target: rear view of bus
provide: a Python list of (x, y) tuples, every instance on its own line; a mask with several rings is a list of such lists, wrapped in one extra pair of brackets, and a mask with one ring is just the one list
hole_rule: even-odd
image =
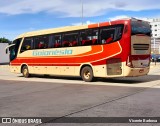
[(131, 19), (130, 26), (132, 27), (130, 28), (131, 34), (130, 32), (131, 36), (130, 41), (131, 42), (129, 46), (130, 50), (130, 53), (127, 59), (126, 66), (124, 70), (124, 76), (139, 76), (148, 74), (150, 68), (150, 64), (151, 46), (151, 29), (149, 23), (147, 22), (135, 19)]

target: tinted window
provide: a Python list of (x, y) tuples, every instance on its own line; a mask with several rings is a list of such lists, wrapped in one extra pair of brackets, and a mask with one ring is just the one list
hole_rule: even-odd
[(124, 25), (116, 25), (114, 26), (104, 27), (100, 29), (100, 33), (101, 43), (104, 44), (105, 44), (117, 41), (121, 39), (122, 37)]
[(33, 38), (25, 38), (22, 45), (20, 53), (21, 52), (23, 52), (27, 50), (33, 49)]
[(54, 42), (53, 43), (55, 44), (52, 46), (56, 48), (61, 47), (62, 41), (62, 39), (61, 34), (56, 34), (58, 35), (54, 35)]
[(55, 36), (54, 35), (50, 35), (49, 37), (49, 41), (48, 48), (53, 48), (54, 46), (55, 40)]
[(62, 46), (65, 47), (71, 46), (75, 46), (80, 45), (78, 43), (79, 39), (78, 41), (79, 37), (79, 33), (77, 32), (71, 32), (69, 33), (64, 33), (63, 35), (63, 39)]
[(34, 49), (41, 49), (48, 48), (49, 38), (48, 36), (38, 36), (34, 38)]
[(80, 36), (80, 41), (81, 45), (93, 45), (98, 44), (98, 37), (99, 33), (98, 35), (98, 29), (89, 29), (81, 31)]
[(22, 39), (21, 38), (16, 40), (15, 41), (14, 39), (13, 44), (15, 44), (15, 46), (12, 46), (10, 49), (10, 61), (14, 60), (17, 56), (19, 48), (19, 46), (21, 42)]
[(131, 23), (132, 31), (132, 35), (140, 34), (144, 34), (150, 36), (151, 34), (151, 29), (149, 23), (141, 21), (132, 21)]

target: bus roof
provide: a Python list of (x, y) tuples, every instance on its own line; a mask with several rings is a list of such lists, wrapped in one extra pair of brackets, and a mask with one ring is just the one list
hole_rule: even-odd
[(84, 25), (80, 26), (69, 26), (57, 28), (48, 29), (40, 30), (29, 32), (24, 33), (18, 36), (17, 38), (27, 37), (41, 35), (49, 34), (56, 33), (64, 32), (68, 31), (72, 31), (77, 30), (84, 29), (88, 28), (88, 25)]
[(58, 33), (70, 31), (74, 31), (84, 29), (90, 28), (94, 28), (104, 26), (110, 25), (111, 23), (112, 22), (116, 22), (129, 20), (132, 18), (128, 18), (126, 19), (121, 19), (113, 21), (109, 22), (98, 23), (94, 24), (87, 25), (75, 26), (69, 26), (57, 28), (53, 28), (49, 29), (40, 30), (29, 32), (24, 33), (16, 37), (16, 39), (26, 37), (30, 37), (34, 36), (45, 35), (54, 33)]

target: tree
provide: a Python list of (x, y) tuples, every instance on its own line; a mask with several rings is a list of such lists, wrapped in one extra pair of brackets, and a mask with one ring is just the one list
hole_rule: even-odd
[(0, 38), (0, 43), (9, 43), (10, 41), (10, 40), (3, 37), (4, 38)]

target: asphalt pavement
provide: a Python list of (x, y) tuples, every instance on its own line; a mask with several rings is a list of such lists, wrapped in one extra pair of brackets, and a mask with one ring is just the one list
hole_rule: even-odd
[[(9, 66), (1, 66), (0, 69), (0, 116), (3, 117), (63, 117), (61, 118), (68, 117), (160, 117), (160, 102), (159, 98), (160, 94), (160, 66), (158, 63), (155, 67), (152, 63), (151, 69), (149, 75), (141, 77), (128, 78), (108, 79), (99, 79), (95, 82), (83, 82), (80, 78), (62, 77), (47, 77), (37, 76), (30, 78), (23, 78), (21, 74), (14, 74), (9, 72)], [(70, 126), (85, 125), (94, 126), (99, 125), (101, 126), (112, 125), (116, 126), (139, 125), (149, 126), (154, 125), (160, 125), (155, 123), (145, 123), (141, 124), (137, 123), (131, 124), (103, 124), (105, 123), (97, 124), (98, 123), (82, 124), (77, 123), (70, 124), (48, 123), (39, 125), (51, 125), (64, 126), (62, 125)], [(22, 125), (28, 125), (27, 123)], [(31, 125), (37, 125), (36, 123)], [(54, 122), (54, 120), (49, 120)]]

